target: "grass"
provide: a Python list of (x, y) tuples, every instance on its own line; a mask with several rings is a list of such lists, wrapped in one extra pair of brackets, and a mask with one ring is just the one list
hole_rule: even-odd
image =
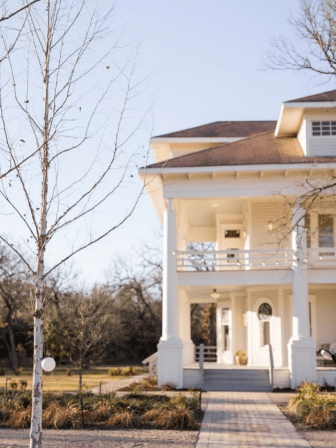
[[(200, 418), (199, 413), (199, 395), (195, 393), (192, 397), (170, 397), (163, 395), (131, 394), (121, 397), (117, 397), (113, 394), (98, 396), (90, 393), (82, 394), (44, 394), (43, 407), (43, 427), (61, 429), (74, 428), (78, 429), (83, 427), (104, 429), (113, 428), (149, 428), (172, 429), (199, 429)], [(6, 397), (3, 390), (0, 394), (0, 427), (21, 428), (28, 428), (30, 424), (31, 406), (31, 396), (29, 392), (13, 391), (8, 392)]]
[(322, 393), (319, 386), (313, 383), (308, 382), (304, 382), (297, 390), (296, 394), (290, 401), (287, 407), (282, 409), (286, 416), (294, 423), (308, 428), (319, 429), (336, 429), (336, 393), (324, 392)]
[[(44, 373), (43, 378), (43, 388), (44, 392), (74, 392), (78, 391), (78, 375), (76, 369), (70, 368), (56, 368), (54, 372), (50, 373)], [(111, 368), (107, 367), (108, 368), (96, 368), (85, 370), (83, 373), (83, 390), (90, 389), (97, 386), (102, 382), (102, 384), (120, 379), (129, 376), (130, 368), (128, 367), (120, 368), (120, 375), (111, 375)], [(6, 378), (11, 378), (7, 385), (10, 389), (10, 383), (14, 381), (17, 383), (17, 389), (20, 389), (22, 380), (27, 382), (26, 390), (31, 390), (32, 384), (32, 369), (23, 369), (20, 375), (16, 376), (7, 369), (5, 376), (0, 376), (0, 388), (5, 386)], [(137, 374), (147, 373), (148, 369), (141, 367), (133, 367), (132, 374)], [(71, 371), (71, 375), (69, 375), (69, 371)]]

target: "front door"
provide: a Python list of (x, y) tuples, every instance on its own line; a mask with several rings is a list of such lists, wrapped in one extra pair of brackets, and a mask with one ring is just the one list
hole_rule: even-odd
[(242, 224), (222, 224), (220, 227), (220, 231), (219, 250), (230, 251), (225, 254), (220, 256), (221, 261), (220, 264), (231, 265), (236, 266), (244, 262), (244, 257), (242, 253), (236, 252), (244, 249), (244, 245), (243, 228)]
[(218, 305), (217, 312), (217, 359), (218, 363), (223, 364), (233, 364), (233, 342), (232, 319), (232, 311), (230, 302), (225, 302)]

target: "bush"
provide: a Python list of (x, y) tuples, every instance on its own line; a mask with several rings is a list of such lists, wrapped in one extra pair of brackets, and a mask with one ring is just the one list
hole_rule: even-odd
[(304, 424), (317, 429), (330, 429), (336, 427), (336, 395), (334, 394), (320, 395), (320, 387), (314, 383), (304, 382), (297, 390), (295, 396), (290, 401), (288, 405), (288, 410), (296, 419)]
[(5, 376), (6, 374), (6, 372), (4, 368), (0, 368), (0, 376)]
[(72, 376), (72, 370), (71, 369), (67, 369), (66, 372), (67, 376)]
[(111, 376), (120, 376), (122, 371), (120, 367), (116, 367), (108, 370), (108, 374)]
[(23, 371), (22, 367), (20, 367), (16, 369), (14, 373), (15, 373), (15, 376), (19, 376), (22, 375)]

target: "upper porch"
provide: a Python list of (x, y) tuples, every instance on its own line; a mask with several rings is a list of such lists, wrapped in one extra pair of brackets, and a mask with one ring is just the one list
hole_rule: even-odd
[[(208, 272), (239, 271), (292, 270), (296, 260), (297, 242), (293, 238), (293, 216), (297, 211), (289, 207), (290, 201), (279, 197), (267, 198), (224, 198), (180, 199), (172, 200), (171, 204), (176, 213), (176, 221), (171, 224), (177, 229), (165, 229), (176, 234), (176, 238), (174, 250), (176, 270), (182, 272)], [(308, 269), (315, 270), (336, 269), (336, 209), (328, 202), (308, 211), (299, 225), (306, 230), (301, 237), (299, 244), (306, 249), (302, 262), (306, 264)]]

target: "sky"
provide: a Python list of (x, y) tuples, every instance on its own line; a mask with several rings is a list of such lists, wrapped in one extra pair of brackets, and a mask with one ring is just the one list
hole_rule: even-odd
[[(216, 121), (233, 120), (276, 120), (283, 101), (333, 89), (332, 82), (326, 83), (308, 73), (264, 70), (265, 53), (271, 50), (271, 42), (275, 37), (294, 35), (288, 19), (297, 9), (298, 3), (293, 0), (272, 1), (266, 0), (168, 0), (120, 0), (115, 3), (114, 23), (117, 34), (122, 33), (120, 50), (127, 54), (138, 48), (136, 75), (143, 80), (140, 101), (153, 104), (150, 120), (151, 132), (140, 132), (135, 141), (138, 146), (147, 146), (149, 134), (154, 136)], [(89, 285), (106, 280), (113, 260), (121, 256), (137, 262), (136, 254), (146, 244), (153, 247), (161, 245), (160, 232), (161, 226), (148, 197), (142, 194), (135, 212), (122, 226), (113, 232), (103, 241), (89, 248), (72, 259), (71, 264), (82, 280)], [(98, 220), (110, 220), (121, 205), (141, 191), (141, 184), (136, 175), (136, 167), (134, 167), (134, 182), (130, 188), (121, 190), (112, 209), (102, 213)]]

